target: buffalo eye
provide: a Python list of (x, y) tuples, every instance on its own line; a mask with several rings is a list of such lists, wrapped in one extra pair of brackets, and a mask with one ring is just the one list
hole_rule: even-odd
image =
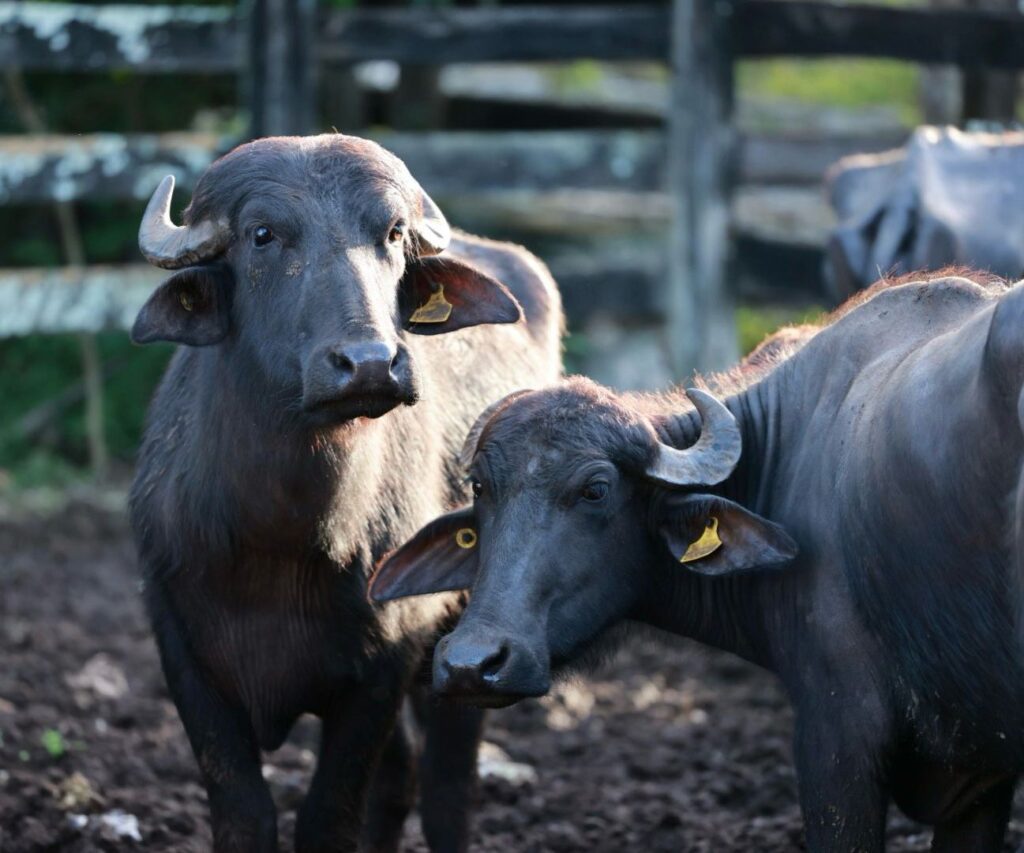
[(266, 246), (268, 244), (274, 239), (274, 235), (271, 229), (264, 225), (260, 225), (253, 231), (253, 242), (255, 246), (260, 247)]
[(587, 502), (596, 503), (602, 501), (608, 495), (609, 487), (607, 483), (603, 481), (592, 481), (584, 486), (580, 493), (581, 498)]
[(483, 490), (483, 484), (478, 480), (474, 479), (471, 483), (471, 487), (474, 498), (480, 498), (482, 494)]
[(399, 222), (392, 226), (387, 236), (387, 242), (391, 244), (397, 244), (403, 240), (405, 233), (405, 227), (403, 223)]

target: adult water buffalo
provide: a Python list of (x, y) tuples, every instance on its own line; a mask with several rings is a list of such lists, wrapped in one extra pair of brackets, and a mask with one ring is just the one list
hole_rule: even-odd
[[(180, 228), (167, 215), (174, 181), (167, 178), (153, 196), (140, 229), (140, 248), (151, 263), (176, 271), (141, 308), (132, 339), (181, 342), (154, 400), (131, 495), (131, 513), (145, 581), (144, 593), (170, 690), (190, 739), (208, 794), (217, 851), (276, 850), (276, 817), (261, 771), (260, 750), (279, 747), (299, 714), (313, 713), (323, 720), (318, 768), (297, 820), (298, 850), (351, 850), (358, 842), (372, 774), (379, 764), (364, 840), (370, 850), (395, 850), (414, 787), (410, 748), (395, 720), (404, 691), (455, 600), (376, 608), (366, 602), (366, 579), (374, 561), (431, 517), (465, 498), (465, 486), (455, 456), (472, 418), (488, 402), (524, 384), (551, 382), (559, 375), (560, 301), (545, 266), (521, 248), (451, 233), (444, 217), (398, 159), (371, 142), (340, 134), (315, 137), (266, 139), (241, 146), (213, 164), (200, 179)], [(423, 705), (425, 741), (421, 808), (426, 836), (435, 851), (465, 848), (466, 803), (474, 777), (480, 715)]]
[(471, 602), (456, 629), (436, 647), (433, 684), (441, 694), (499, 706), (548, 691), (552, 671), (579, 658), (623, 619), (643, 622), (726, 649), (778, 673), (796, 708), (795, 756), (808, 845), (812, 851), (881, 851), (890, 798), (912, 817), (935, 826), (934, 851), (999, 851), (1016, 780), (1024, 765), (1024, 666), (1022, 597), (1024, 289), (951, 277), (875, 289), (815, 331), (798, 333), (747, 370), (718, 381), (725, 403), (701, 390), (687, 392), (697, 408), (687, 408), (679, 397), (620, 397), (582, 378), (500, 400), (481, 417), (465, 445), (472, 464), (474, 506), (437, 519), (382, 564), (370, 589), (377, 599), (473, 585)]

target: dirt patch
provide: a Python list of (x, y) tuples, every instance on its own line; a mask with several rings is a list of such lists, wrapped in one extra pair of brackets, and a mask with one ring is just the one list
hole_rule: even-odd
[[(7, 853), (46, 850), (207, 851), (210, 841), (205, 802), (186, 739), (165, 688), (140, 605), (134, 559), (123, 515), (78, 503), (52, 516), (0, 521), (0, 849)], [(474, 831), (473, 851), (781, 851), (802, 849), (802, 838), (789, 745), (792, 716), (773, 678), (731, 657), (687, 643), (636, 638), (622, 654), (593, 677), (566, 685), (550, 698), (491, 714), (486, 739), (535, 772), (536, 780), (490, 776), (482, 783)], [(266, 758), (266, 770), (279, 804), (282, 850), (290, 850), (295, 809), (312, 765), (317, 727), (305, 720), (285, 747)], [(927, 850), (931, 833), (894, 813), (890, 821), (890, 850)], [(1018, 798), (1008, 851), (1024, 841), (1024, 808)], [(409, 821), (406, 850), (425, 851), (415, 820)]]

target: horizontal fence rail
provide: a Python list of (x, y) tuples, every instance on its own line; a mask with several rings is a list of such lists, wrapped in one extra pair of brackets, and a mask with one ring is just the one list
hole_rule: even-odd
[(110, 133), (75, 136), (47, 135), (0, 136), (0, 204), (36, 203), (52, 201), (146, 199), (165, 175), (171, 173), (190, 186), (217, 154), (230, 149), (232, 141), (216, 135), (199, 133), (121, 134)]
[(130, 329), (138, 310), (152, 291), (167, 274), (143, 264), (50, 269), (0, 269), (0, 338), (37, 333), (92, 332)]
[[(597, 131), (375, 133), (372, 137), (403, 159), (431, 192), (441, 197), (481, 192), (613, 189), (632, 192), (657, 192), (665, 189), (666, 140), (661, 131)], [(207, 133), (167, 133), (163, 134), (101, 134), (77, 136), (0, 136), (0, 204), (97, 199), (146, 200), (164, 174), (173, 173), (181, 187), (190, 188), (215, 157), (233, 147), (234, 139)], [(737, 155), (737, 173), (740, 184), (819, 184), (828, 166), (845, 155), (898, 146), (901, 138), (789, 138), (752, 135), (741, 138)]]
[[(379, 60), (438, 65), (456, 62), (559, 61), (579, 59), (668, 61), (671, 14), (666, 6), (640, 5), (621, 7), (528, 7), (323, 10), (317, 30), (317, 58), (337, 64)], [(902, 8), (795, 0), (723, 0), (716, 12), (729, 16), (733, 47), (739, 56), (865, 56), (968, 67), (1024, 68), (1024, 16), (977, 9)], [(243, 27), (230, 8), (117, 5), (94, 6), (54, 3), (0, 2), (0, 67), (16, 66), (25, 70), (103, 71), (128, 67), (144, 73), (229, 73), (244, 66)]]
[(973, 9), (909, 8), (817, 2), (813, 0), (738, 0), (733, 29), (737, 55), (752, 57), (782, 56), (793, 57), (841, 56), (887, 58), (927, 64), (950, 64), (968, 68), (985, 67), (1007, 69), (1024, 69), (1024, 16), (1014, 13)]
[(242, 59), (238, 28), (233, 9), (222, 7), (64, 4), (58, 3), (0, 2), (0, 67), (19, 67), (27, 71), (104, 71), (129, 68), (149, 73), (232, 73), (240, 68)]

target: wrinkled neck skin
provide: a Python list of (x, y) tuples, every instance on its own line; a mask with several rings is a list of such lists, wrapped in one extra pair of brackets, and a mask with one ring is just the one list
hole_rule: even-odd
[(196, 353), (199, 377), (195, 383), (197, 397), (192, 408), (197, 423), (194, 432), (194, 470), (203, 472), (203, 477), (188, 480), (198, 486), (196, 513), (200, 524), (218, 518), (231, 530), (235, 546), (288, 553), (319, 548), (340, 562), (349, 559), (344, 543), (359, 541), (358, 530), (348, 530), (346, 525), (364, 523), (363, 513), (345, 512), (345, 495), (355, 483), (367, 503), (384, 489), (388, 468), (384, 420), (407, 417), (407, 407), (401, 407), (376, 420), (360, 418), (330, 428), (311, 428), (301, 417), (298, 395), (269, 390), (263, 377), (258, 379), (238, 345), (208, 348)]
[[(631, 618), (733, 653), (772, 670), (776, 652), (771, 625), (766, 624), (766, 616), (783, 612), (774, 602), (789, 594), (789, 582), (784, 573), (745, 574), (714, 578), (704, 577), (675, 563), (667, 553), (645, 572), (647, 581)], [(722, 496), (771, 519), (770, 483), (778, 460), (777, 424), (767, 413), (777, 409), (776, 393), (773, 382), (755, 386), (726, 401), (742, 431), (743, 455), (733, 474), (721, 485), (697, 491)], [(700, 434), (699, 416), (694, 411), (676, 420), (659, 437), (675, 446), (682, 447), (692, 444)]]

